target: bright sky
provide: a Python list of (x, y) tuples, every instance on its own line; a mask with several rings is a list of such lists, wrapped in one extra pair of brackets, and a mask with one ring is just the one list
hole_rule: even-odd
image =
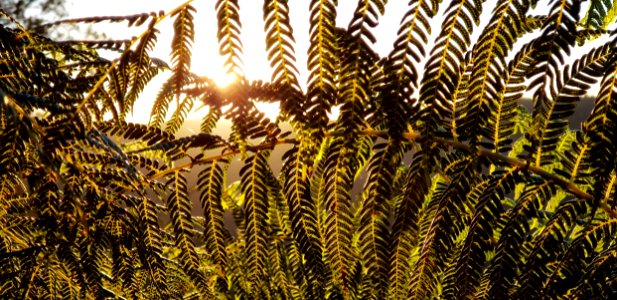
[[(216, 37), (217, 23), (214, 8), (216, 0), (196, 0), (191, 4), (198, 10), (195, 19), (195, 41), (193, 46), (192, 71), (200, 75), (209, 76), (222, 86), (230, 80), (223, 70), (223, 62), (218, 53), (218, 45)], [(262, 9), (263, 1), (249, 0), (239, 0), (242, 29), (242, 39), (244, 50), (244, 71), (249, 80), (269, 80), (271, 72), (265, 51), (264, 28)], [(184, 2), (184, 0), (104, 0), (72, 0), (68, 2), (69, 18), (87, 17), (97, 15), (126, 15), (145, 12), (163, 10), (167, 12)], [(300, 74), (300, 82), (305, 84), (308, 73), (306, 66), (308, 44), (309, 0), (290, 0), (290, 17), (296, 41), (295, 48), (296, 59)], [(378, 27), (374, 31), (377, 41), (374, 48), (380, 55), (385, 56), (390, 52), (401, 20), (407, 8), (408, 0), (389, 0), (385, 15), (380, 18)], [(158, 75), (142, 94), (129, 121), (140, 122), (148, 122), (151, 105), (161, 84), (166, 78)], [(173, 32), (171, 21), (168, 19), (157, 26), (161, 32), (158, 45), (152, 54), (169, 62), (170, 43)], [(127, 29), (125, 24), (118, 25), (104, 23), (93, 27), (113, 38), (128, 38), (139, 35), (142, 31), (132, 28)], [(346, 27), (351, 19), (357, 0), (339, 0), (337, 26)], [(487, 1), (483, 11), (481, 28), (486, 24), (497, 1)], [(260, 104), (259, 108), (269, 116), (277, 116), (278, 104)], [(432, 41), (440, 31), (442, 20), (438, 18), (433, 20)], [(540, 1), (536, 13), (545, 13), (548, 1)], [(449, 1), (442, 1), (439, 16), (446, 10)], [(203, 116), (203, 111), (189, 116), (189, 118)], [(481, 30), (475, 30), (472, 40), (478, 37)]]
[[(217, 23), (213, 0), (196, 0), (191, 4), (198, 10), (195, 19), (195, 41), (193, 46), (192, 71), (200, 75), (208, 76), (223, 86), (231, 79), (223, 70), (223, 60), (219, 57), (216, 35)], [(241, 19), (245, 74), (249, 80), (269, 80), (271, 71), (266, 54), (262, 9), (263, 1), (247, 0), (239, 0)], [(86, 17), (96, 15), (126, 15), (144, 12), (164, 10), (166, 12), (185, 2), (177, 0), (172, 1), (156, 0), (108, 0), (104, 1), (86, 0), (71, 0), (68, 6), (69, 18)], [(290, 17), (296, 41), (295, 54), (300, 73), (300, 82), (305, 83), (308, 76), (306, 67), (308, 45), (309, 1), (291, 0), (290, 5)], [(377, 29), (379, 36), (375, 49), (382, 55), (386, 55), (391, 49), (401, 19), (406, 7), (406, 1), (390, 1)], [(150, 110), (141, 107), (149, 107), (156, 94), (157, 89), (164, 80), (164, 76), (157, 76), (144, 92), (134, 112), (128, 121), (147, 122)], [(153, 55), (169, 62), (170, 43), (173, 32), (171, 21), (168, 19), (157, 27), (161, 32), (158, 39), (159, 43)], [(125, 25), (111, 24), (97, 24), (94, 28), (103, 32), (114, 38), (128, 38), (139, 35), (139, 30), (127, 29)], [(355, 6), (355, 1), (344, 0), (339, 3), (337, 26), (346, 27), (351, 19)], [(277, 115), (278, 105), (263, 103), (258, 107), (273, 119)], [(203, 115), (203, 112), (197, 112), (196, 117)]]

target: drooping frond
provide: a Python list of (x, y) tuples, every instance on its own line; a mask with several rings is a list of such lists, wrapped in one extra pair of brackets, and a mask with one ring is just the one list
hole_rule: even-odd
[(260, 278), (266, 274), (267, 238), (266, 224), (268, 207), (266, 177), (270, 171), (266, 161), (269, 155), (268, 151), (261, 151), (246, 159), (245, 166), (240, 170), (241, 182), (241, 188), (245, 196), (244, 207), (246, 222), (245, 235), (246, 245), (248, 253), (249, 274), (248, 275), (251, 280), (257, 282)]
[(241, 25), (239, 12), (240, 8), (237, 0), (217, 0), (216, 7), (218, 26), (217, 36), (219, 45), (219, 52), (225, 59), (225, 66), (228, 74), (232, 74), (240, 78), (244, 77), (242, 58), (242, 43), (240, 37)]
[(494, 10), (491, 19), (480, 36), (473, 49), (473, 69), (470, 84), (470, 93), (468, 97), (468, 103), (462, 124), (472, 124), (466, 137), (475, 143), (485, 123), (487, 118), (485, 111), (490, 99), (498, 98), (497, 87), (504, 85), (500, 70), (506, 70), (506, 58), (524, 27), (527, 10), (538, 1), (522, 0), (524, 1), (501, 1)]
[(151, 127), (155, 127), (163, 129), (163, 125), (166, 119), (168, 108), (175, 94), (173, 78), (170, 78), (161, 86), (153, 104), (148, 124)]
[[(419, 102), (423, 110), (427, 111), (427, 115), (423, 118), (425, 122), (434, 123), (428, 126), (436, 126), (439, 120), (448, 115), (452, 115), (450, 102), (455, 102), (455, 98), (451, 97), (458, 91), (460, 78), (463, 74), (459, 71), (465, 67), (459, 64), (465, 61), (465, 53), (471, 43), (471, 35), (478, 24), (482, 9), (482, 3), (478, 1), (452, 1), (446, 12), (445, 21), (442, 25), (440, 34), (435, 42), (435, 46), (431, 52), (431, 56), (426, 64), (421, 85)], [(435, 127), (428, 130), (436, 130)]]
[(389, 278), (390, 282), (389, 290), (389, 294), (396, 298), (403, 298), (407, 297), (409, 277), (411, 272), (409, 258), (412, 254), (412, 250), (416, 246), (418, 237), (418, 222), (424, 198), (431, 186), (431, 162), (423, 159), (422, 151), (415, 154), (408, 173), (404, 180), (405, 184), (399, 201), (396, 202), (395, 213), (390, 240)]
[(167, 122), (165, 126), (165, 131), (170, 132), (168, 133), (174, 134), (178, 131), (184, 122), (188, 114), (193, 107), (194, 103), (194, 98), (189, 95), (184, 97), (179, 101), (177, 103), (178, 105), (175, 110), (171, 117)]
[(529, 259), (522, 269), (518, 281), (520, 284), (514, 296), (531, 297), (540, 297), (539, 290), (534, 290), (534, 287), (540, 287), (544, 284), (542, 278), (548, 278), (554, 267), (553, 264), (557, 257), (561, 256), (565, 251), (568, 244), (565, 243), (575, 226), (578, 218), (588, 211), (588, 205), (583, 201), (569, 200), (571, 201), (564, 200), (547, 223), (545, 228), (534, 240), (529, 255)]
[(389, 237), (390, 233), (388, 228), (390, 215), (393, 209), (388, 203), (393, 194), (392, 185), (402, 158), (404, 147), (398, 141), (389, 140), (388, 142), (375, 145), (373, 150), (374, 154), (370, 159), (367, 168), (369, 175), (366, 188), (367, 195), (362, 206), (360, 236), (360, 252), (368, 273), (369, 287), (365, 293), (367, 297), (372, 297), (376, 299), (382, 298), (388, 287)]
[(191, 203), (188, 198), (188, 190), (185, 176), (176, 170), (172, 175), (167, 184), (171, 189), (167, 202), (167, 207), (169, 211), (174, 230), (176, 240), (176, 244), (181, 250), (181, 261), (183, 269), (199, 289), (204, 297), (211, 297), (212, 293), (204, 275), (199, 269), (199, 261), (192, 238), (193, 236), (193, 226), (191, 220)]
[(425, 46), (431, 31), (430, 20), (438, 10), (438, 1), (433, 0), (429, 1), (410, 1), (408, 10), (402, 19), (397, 38), (394, 43), (394, 48), (386, 59), (384, 69), (385, 83), (379, 89), (381, 94), (385, 123), (390, 133), (395, 137), (403, 133), (414, 111), (417, 107), (417, 100), (412, 98), (414, 92), (417, 87), (419, 75), (417, 71), (416, 64), (422, 60), (426, 53)]
[(474, 214), (461, 250), (461, 254), (458, 258), (455, 264), (455, 279), (452, 286), (455, 290), (454, 297), (464, 299), (472, 296), (477, 292), (484, 266), (488, 259), (486, 254), (487, 250), (492, 248), (490, 244), (497, 226), (498, 217), (503, 212), (502, 199), (513, 190), (515, 184), (520, 178), (517, 169), (508, 169), (494, 172), (482, 192), (477, 202)]
[(341, 102), (339, 118), (336, 123), (335, 128), (343, 133), (344, 147), (356, 147), (351, 141), (356, 136), (358, 131), (364, 126), (365, 108), (367, 104), (371, 99), (374, 92), (371, 85), (371, 69), (377, 61), (377, 55), (365, 43), (360, 37), (354, 37), (344, 32), (338, 32), (338, 44), (339, 49), (338, 54), (340, 58), (341, 69), (338, 81), (339, 90), (337, 96)]
[(610, 204), (612, 208), (617, 202), (614, 197), (610, 197), (613, 188), (615, 167), (610, 167), (617, 149), (612, 143), (617, 137), (617, 116), (615, 108), (617, 97), (617, 60), (613, 57), (608, 63), (605, 69), (605, 75), (601, 82), (600, 90), (596, 98), (594, 109), (589, 117), (582, 125), (582, 130), (590, 137), (590, 151), (591, 163), (593, 170), (590, 175), (595, 178), (595, 182), (593, 186), (593, 192), (594, 198), (600, 203), (594, 203), (594, 206), (604, 203)]
[[(534, 162), (537, 166), (548, 164), (554, 156), (554, 150), (560, 135), (566, 128), (568, 124), (567, 118), (573, 113), (576, 105), (579, 100), (602, 73), (604, 66), (612, 56), (615, 48), (614, 43), (609, 43), (601, 47), (593, 50), (579, 59), (571, 66), (565, 66), (563, 78), (556, 78), (555, 86), (551, 86), (549, 94), (537, 92), (534, 97), (536, 107), (533, 126), (528, 136), (532, 143), (531, 153), (533, 156)], [(541, 77), (536, 80), (545, 80)]]
[[(315, 284), (321, 277), (325, 271), (325, 267), (322, 260), (321, 237), (320, 231), (317, 225), (317, 213), (315, 209), (314, 201), (311, 196), (307, 181), (306, 170), (302, 167), (303, 163), (298, 148), (292, 148), (283, 157), (286, 168), (283, 169), (284, 189), (289, 209), (289, 218), (291, 222), (293, 236), (297, 243), (299, 250), (306, 258), (307, 266), (312, 272), (311, 277), (307, 278), (311, 285)], [(316, 290), (319, 296), (324, 291)]]
[[(548, 295), (554, 297), (559, 295), (564, 296), (564, 292), (569, 290), (574, 287), (574, 283), (578, 280), (582, 280), (586, 270), (589, 264), (576, 257), (582, 255), (598, 258), (604, 251), (610, 251), (604, 237), (614, 235), (617, 228), (617, 224), (615, 220), (609, 220), (596, 225), (587, 230), (573, 241), (566, 251), (560, 258), (556, 267), (549, 278), (544, 284), (544, 288)], [(598, 251), (598, 246), (605, 245), (603, 250)]]
[(192, 49), (191, 49), (195, 34), (193, 14), (195, 13), (195, 9), (191, 5), (187, 5), (175, 11), (172, 15), (173, 18), (175, 16), (173, 27), (174, 27), (174, 34), (172, 40), (172, 45), (171, 58), (173, 66), (172, 69), (173, 73), (172, 77), (174, 82), (174, 87), (177, 99), (179, 97), (180, 91), (187, 81), (188, 80), (191, 64)]
[(608, 292), (614, 290), (617, 283), (612, 275), (617, 271), (615, 266), (617, 265), (617, 250), (615, 246), (602, 251), (599, 255), (594, 258), (585, 270), (585, 274), (581, 279), (581, 284), (567, 293), (565, 297), (584, 297), (605, 298), (609, 298), (613, 295)]
[(335, 36), (336, 0), (312, 0), (310, 4), (310, 18), (312, 21), (310, 25), (309, 32), (310, 45), (308, 52), (308, 64), (309, 76), (307, 84), (307, 101), (305, 108), (308, 117), (313, 127), (318, 128), (323, 128), (327, 123), (328, 118), (327, 114), (336, 102), (335, 95), (335, 76), (336, 72), (335, 68), (336, 64), (335, 57), (336, 43)]
[(147, 255), (140, 257), (141, 263), (142, 265), (146, 266), (150, 277), (154, 283), (155, 287), (165, 294), (169, 293), (167, 289), (164, 285), (160, 284), (166, 280), (166, 276), (163, 267), (161, 252), (161, 239), (158, 224), (157, 211), (155, 207), (155, 204), (144, 195), (137, 199), (139, 201), (138, 206), (140, 226), (139, 231), (143, 245), (139, 245), (147, 250)]
[(214, 160), (209, 164), (200, 173), (198, 179), (197, 186), (200, 192), (200, 199), (202, 207), (204, 211), (204, 234), (205, 246), (213, 260), (222, 267), (225, 267), (227, 254), (225, 250), (226, 244), (225, 240), (223, 208), (221, 199), (223, 194), (224, 180), (225, 173), (223, 164), (228, 163), (224, 160), (220, 161)]
[(487, 127), (483, 132), (484, 136), (490, 143), (483, 143), (487, 148), (492, 149), (496, 152), (507, 152), (511, 150), (511, 137), (515, 131), (518, 102), (523, 96), (524, 89), (526, 91), (525, 79), (526, 75), (531, 71), (535, 63), (535, 58), (537, 50), (533, 42), (523, 45), (515, 57), (509, 64), (507, 70), (504, 75), (502, 88), (497, 91), (498, 98), (489, 100), (488, 105), (490, 113), (487, 123)]
[(456, 237), (464, 226), (463, 219), (465, 212), (465, 198), (477, 181), (476, 171), (476, 162), (471, 158), (465, 157), (461, 158), (454, 154), (450, 172), (455, 172), (457, 176), (451, 178), (442, 191), (434, 193), (424, 209), (424, 213), (420, 222), (420, 244), (419, 257), (414, 266), (408, 294), (411, 299), (426, 299), (436, 290), (438, 274), (443, 271), (444, 265), (447, 260), (447, 249), (453, 246)]
[(124, 105), (121, 109), (122, 120), (132, 108), (139, 95), (143, 90), (145, 86), (154, 76), (158, 74), (159, 68), (154, 68), (150, 65), (158, 61), (149, 56), (148, 52), (153, 50), (160, 32), (155, 26), (158, 19), (155, 14), (151, 19), (147, 30), (141, 37), (134, 51), (126, 51), (124, 55), (129, 55), (131, 64), (130, 67), (132, 72), (130, 72), (131, 77), (130, 81), (132, 82), (130, 89), (127, 93)]
[(371, 29), (377, 27), (379, 16), (384, 14), (387, 1), (381, 0), (359, 0), (352, 19), (347, 30), (353, 38), (360, 38), (365, 42), (369, 42), (372, 44), (376, 42), (376, 37), (372, 34)]
[(295, 117), (298, 118), (302, 115), (301, 110), (303, 100), (300, 96), (300, 87), (298, 79), (298, 70), (296, 66), (296, 62), (294, 48), (295, 41), (289, 17), (289, 6), (287, 0), (278, 0), (274, 1), (265, 1), (263, 11), (265, 23), (266, 43), (270, 65), (274, 70), (272, 74), (272, 83), (282, 86), (284, 99), (281, 103), (281, 109)]
[(350, 150), (344, 147), (343, 143), (339, 142), (334, 142), (327, 151), (325, 156), (324, 177), (324, 190), (325, 188), (323, 203), (326, 213), (323, 231), (325, 242), (325, 257), (333, 274), (332, 273), (334, 285), (340, 288), (344, 288), (348, 284), (351, 262), (351, 251), (350, 247), (351, 243), (351, 214), (350, 210), (351, 204), (351, 197), (350, 193), (352, 184), (353, 174), (350, 170), (350, 166), (353, 162), (348, 152)]
[[(401, 89), (414, 89), (417, 85), (418, 74), (416, 70), (415, 63), (419, 62), (425, 54), (426, 51), (424, 45), (428, 43), (428, 37), (431, 32), (430, 19), (437, 13), (439, 1), (432, 0), (430, 1), (410, 1), (408, 5), (409, 7), (401, 22), (398, 32), (398, 36), (394, 44), (394, 48), (388, 57), (391, 62), (391, 68), (386, 72), (392, 72), (400, 86)], [(411, 93), (406, 92), (405, 94), (411, 95)]]
[(536, 179), (536, 182), (527, 183), (524, 191), (516, 201), (515, 205), (508, 213), (504, 215), (504, 219), (499, 221), (503, 226), (500, 232), (500, 236), (495, 247), (495, 255), (484, 275), (490, 283), (486, 286), (482, 287), (486, 290), (480, 291), (482, 299), (489, 297), (508, 298), (509, 292), (513, 285), (515, 276), (518, 275), (519, 269), (521, 264), (520, 257), (525, 257), (529, 249), (527, 238), (530, 230), (526, 215), (536, 215), (540, 208), (542, 199), (548, 198), (552, 193), (551, 187), (548, 183)]
[(206, 116), (204, 117), (202, 122), (200, 126), (200, 131), (203, 133), (210, 134), (215, 127), (220, 118), (222, 113), (219, 107), (212, 107), (208, 112)]

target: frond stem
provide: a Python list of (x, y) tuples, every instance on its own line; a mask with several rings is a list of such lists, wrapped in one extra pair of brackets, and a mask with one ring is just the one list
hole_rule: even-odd
[[(216, 160), (222, 159), (236, 155), (242, 152), (242, 150), (233, 148), (234, 149), (228, 149), (219, 155), (211, 156), (197, 160), (193, 160), (189, 162), (176, 166), (172, 168), (166, 169), (149, 177), (148, 176), (148, 180), (153, 180), (161, 178), (167, 175), (184, 169), (191, 168), (196, 165), (206, 164)], [(262, 150), (273, 149), (276, 145), (291, 144), (296, 144), (299, 142), (294, 139), (279, 139), (277, 140), (265, 142), (261, 144), (253, 146), (247, 146), (246, 150), (254, 152)]]
[[(427, 138), (432, 142), (474, 153), (478, 156), (483, 156), (504, 162), (513, 167), (532, 172), (546, 180), (555, 184), (564, 190), (582, 199), (589, 200), (594, 200), (592, 195), (582, 190), (575, 184), (559, 177), (537, 166), (528, 164), (526, 161), (506, 156), (489, 150), (476, 148), (458, 141), (437, 137)], [(164, 170), (149, 177), (149, 180), (158, 179), (176, 171), (182, 170), (196, 165), (205, 164), (217, 160), (236, 155), (242, 152), (240, 149), (231, 149), (230, 151), (217, 155), (189, 162), (169, 169)], [(291, 144), (298, 144), (298, 140), (293, 138), (289, 139), (281, 139), (272, 141), (268, 141), (258, 145), (245, 147), (249, 151), (256, 151), (269, 149), (273, 149), (276, 145)], [(371, 136), (388, 137), (388, 131), (372, 130), (364, 130), (357, 133), (363, 136)], [(416, 142), (427, 139), (418, 133), (412, 132), (403, 133), (403, 138), (411, 142)], [(617, 219), (617, 211), (613, 210), (606, 202), (600, 202), (599, 207), (613, 218)], [(326, 137), (341, 136), (345, 134), (342, 132), (332, 131), (325, 134)]]

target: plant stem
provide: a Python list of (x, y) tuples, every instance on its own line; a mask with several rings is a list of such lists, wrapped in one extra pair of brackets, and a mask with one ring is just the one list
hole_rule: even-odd
[[(429, 139), (433, 142), (470, 152), (474, 152), (479, 156), (484, 156), (507, 163), (508, 165), (529, 171), (556, 185), (579, 198), (587, 200), (594, 200), (593, 196), (580, 189), (576, 184), (565, 180), (539, 167), (532, 165), (525, 161), (510, 157), (491, 151), (484, 149), (475, 149), (468, 145), (458, 141), (436, 137)], [(149, 180), (157, 179), (179, 170), (190, 168), (195, 165), (204, 164), (239, 154), (240, 149), (231, 149), (230, 151), (217, 155), (189, 162), (169, 169), (164, 170), (149, 177)], [(249, 146), (245, 149), (249, 151), (256, 151), (268, 149), (273, 149), (276, 145), (289, 144), (296, 144), (299, 142), (294, 139), (281, 139), (267, 142), (254, 146)], [(386, 131), (372, 130), (364, 130), (359, 132), (359, 135), (387, 137), (388, 133)], [(411, 132), (407, 132), (402, 135), (406, 140), (415, 142), (426, 138), (417, 133)], [(617, 219), (617, 212), (610, 208), (608, 204), (604, 202), (600, 202), (599, 207), (612, 217)], [(327, 132), (325, 136), (341, 136), (342, 132)]]

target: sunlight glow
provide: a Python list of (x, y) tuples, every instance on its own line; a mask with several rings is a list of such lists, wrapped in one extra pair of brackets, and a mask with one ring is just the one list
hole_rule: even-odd
[(220, 72), (216, 72), (212, 78), (218, 88), (223, 89), (227, 87), (233, 83), (237, 80), (237, 76), (234, 74), (227, 73), (223, 71), (218, 71)]
[(280, 106), (279, 102), (270, 103), (268, 102), (262, 102), (256, 101), (255, 103), (255, 107), (260, 111), (265, 114), (266, 117), (270, 119), (270, 121), (275, 122), (280, 112)]

